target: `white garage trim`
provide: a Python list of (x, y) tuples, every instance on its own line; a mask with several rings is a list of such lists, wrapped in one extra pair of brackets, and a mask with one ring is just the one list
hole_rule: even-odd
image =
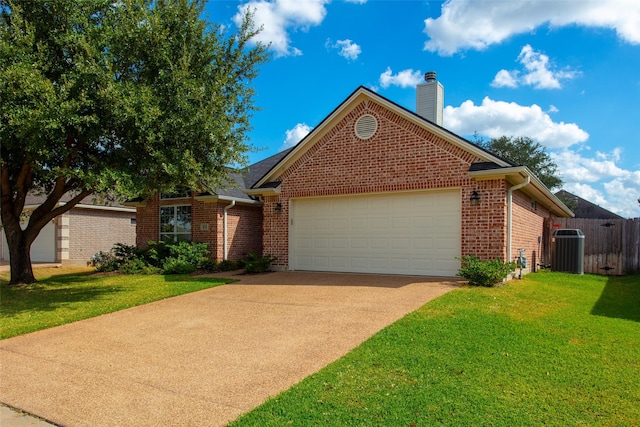
[(347, 196), (291, 199), (289, 233), (289, 269), (296, 270), (444, 276), (455, 276), (460, 265), (456, 257), (460, 257), (461, 237), (461, 189), (449, 189), (444, 191), (403, 192)]

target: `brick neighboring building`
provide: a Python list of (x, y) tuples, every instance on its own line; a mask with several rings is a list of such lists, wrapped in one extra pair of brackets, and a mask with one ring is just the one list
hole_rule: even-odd
[[(100, 251), (108, 251), (117, 243), (135, 245), (136, 231), (135, 209), (115, 203), (100, 203), (89, 196), (69, 211), (55, 218), (42, 229), (31, 248), (31, 262), (60, 263), (64, 265), (87, 265), (95, 254)], [(26, 211), (34, 209), (44, 201), (44, 197), (29, 195), (24, 206)], [(0, 260), (9, 261), (9, 251), (3, 230), (0, 242)], [(64, 204), (69, 198), (66, 194), (60, 202)]]
[[(275, 269), (453, 276), (459, 267), (458, 257), (471, 254), (484, 258), (516, 259), (522, 247), (530, 260), (539, 250), (538, 236), (542, 236), (545, 218), (552, 216), (569, 217), (572, 212), (525, 167), (513, 165), (441, 127), (443, 87), (432, 77), (419, 87), (416, 114), (363, 87), (357, 89), (295, 147), (252, 165), (245, 176), (233, 176), (243, 191), (233, 194), (197, 195), (182, 199), (164, 200), (157, 196), (138, 208), (138, 244), (158, 239), (163, 205), (190, 206), (192, 225), (190, 239), (208, 242), (216, 248), (215, 259), (223, 259), (224, 207), (235, 201), (235, 206), (227, 209), (227, 215), (235, 214), (246, 227), (234, 228), (229, 221), (226, 234), (229, 258), (260, 246), (263, 253), (276, 256)], [(261, 244), (254, 238), (260, 232)]]

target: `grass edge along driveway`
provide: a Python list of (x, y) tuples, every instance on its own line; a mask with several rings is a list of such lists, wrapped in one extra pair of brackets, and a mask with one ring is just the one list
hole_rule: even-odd
[(90, 274), (92, 270), (70, 268), (67, 274), (59, 274), (60, 270), (54, 269), (39, 269), (35, 271), (39, 281), (31, 285), (9, 286), (6, 274), (0, 275), (0, 339), (3, 339), (113, 312), (156, 301), (229, 283), (234, 280), (183, 275), (106, 275)]
[(463, 288), (444, 295), (386, 328), (344, 357), (235, 421), (230, 426), (330, 425), (334, 426), (527, 425), (599, 425), (603, 426), (640, 425), (640, 276), (610, 277), (587, 275), (581, 276), (544, 272), (530, 275), (499, 288)]

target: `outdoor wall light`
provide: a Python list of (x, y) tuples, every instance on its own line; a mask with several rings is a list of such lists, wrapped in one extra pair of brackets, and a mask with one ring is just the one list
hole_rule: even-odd
[(474, 190), (471, 194), (470, 198), (470, 202), (472, 206), (478, 206), (480, 203), (480, 196), (477, 191)]
[(274, 211), (277, 212), (281, 212), (282, 210), (282, 204), (280, 203), (276, 203), (275, 208), (274, 206)]

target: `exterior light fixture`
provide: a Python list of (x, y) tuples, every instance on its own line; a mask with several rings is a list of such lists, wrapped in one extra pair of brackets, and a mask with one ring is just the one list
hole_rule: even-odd
[(473, 206), (478, 206), (480, 203), (480, 196), (477, 191), (474, 190), (471, 195), (470, 198), (470, 204)]
[(278, 202), (275, 206), (274, 209), (275, 212), (281, 212), (282, 210), (282, 204)]

